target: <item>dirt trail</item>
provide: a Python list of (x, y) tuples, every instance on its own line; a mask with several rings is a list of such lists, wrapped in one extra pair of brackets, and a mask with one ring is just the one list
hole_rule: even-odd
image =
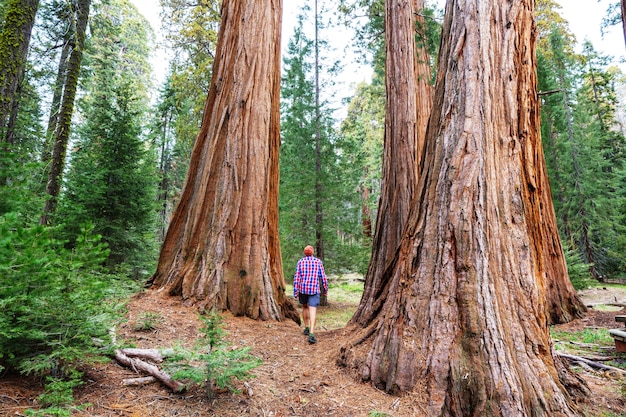
[[(113, 362), (93, 366), (85, 370), (89, 382), (76, 393), (77, 404), (92, 404), (81, 411), (74, 411), (71, 416), (88, 417), (123, 416), (130, 417), (203, 416), (237, 417), (246, 416), (270, 417), (310, 416), (365, 417), (376, 412), (392, 417), (428, 416), (419, 393), (399, 398), (387, 394), (359, 381), (354, 375), (336, 366), (335, 362), (340, 348), (348, 336), (345, 329), (316, 332), (317, 344), (309, 345), (299, 326), (292, 322), (259, 322), (244, 318), (226, 316), (224, 324), (233, 347), (252, 346), (252, 354), (263, 359), (263, 364), (252, 372), (256, 377), (247, 382), (251, 391), (237, 394), (225, 392), (213, 400), (208, 400), (203, 389), (194, 388), (183, 394), (174, 394), (160, 384), (154, 383), (139, 387), (124, 387), (121, 383), (124, 378), (138, 377), (136, 373)], [(128, 321), (118, 327), (118, 337), (129, 345), (140, 348), (166, 348), (179, 344), (189, 347), (197, 340), (200, 322), (194, 309), (182, 306), (179, 299), (156, 296), (149, 290), (134, 297), (129, 304)], [(626, 415), (626, 402), (619, 388), (624, 384), (612, 376), (581, 371), (581, 375), (593, 390), (593, 400), (581, 404), (581, 411), (587, 416), (605, 416), (607, 411)], [(25, 409), (37, 406), (36, 398), (41, 391), (43, 381), (14, 376), (5, 376), (0, 379), (0, 416), (24, 416)], [(592, 310), (584, 318), (563, 326), (563, 330), (576, 330), (587, 327), (614, 327), (614, 313)], [(134, 330), (134, 326), (141, 314), (146, 312), (156, 312), (162, 319), (156, 331), (144, 332)], [(585, 303), (599, 303), (615, 297), (619, 300), (626, 299), (626, 292), (598, 290), (584, 294)], [(322, 306), (318, 314), (325, 314)]]

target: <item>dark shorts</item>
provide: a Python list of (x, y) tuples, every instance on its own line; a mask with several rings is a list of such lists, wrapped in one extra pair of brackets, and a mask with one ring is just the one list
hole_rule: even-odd
[(300, 293), (299, 295), (298, 293), (298, 299), (301, 304), (306, 306), (307, 305), (311, 307), (318, 307), (320, 303), (320, 294), (304, 294)]

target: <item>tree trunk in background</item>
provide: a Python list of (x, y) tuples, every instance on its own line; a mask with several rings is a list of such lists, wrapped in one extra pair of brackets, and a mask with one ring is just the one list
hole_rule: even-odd
[(11, 144), (15, 144), (15, 129), (17, 121), (20, 105), (22, 90), (22, 83), (24, 79), (24, 69), (20, 73), (17, 85), (17, 88), (15, 92), (9, 117), (6, 127), (5, 142)]
[(40, 219), (40, 224), (44, 225), (49, 224), (51, 215), (56, 209), (61, 183), (70, 131), (71, 123), (83, 54), (86, 32), (90, 9), (91, 0), (79, 0), (76, 7), (76, 31), (74, 37), (74, 42), (69, 58), (63, 91), (63, 96), (56, 126), (52, 155), (46, 188), (48, 198), (43, 209), (43, 213)]
[(433, 88), (428, 82), (431, 76), (428, 54), (424, 49), (417, 47), (415, 39), (416, 18), (424, 19), (415, 12), (423, 8), (423, 0), (386, 0), (385, 29), (387, 50), (386, 61), (386, 107), (382, 186), (373, 242), (371, 260), (365, 279), (364, 290), (360, 304), (351, 321), (366, 325), (377, 313), (387, 296), (384, 272), (394, 257), (402, 236), (409, 213), (411, 200), (416, 186), (421, 157), (423, 151), (427, 124), (432, 105)]
[[(319, 20), (318, 1), (314, 0), (314, 39), (315, 65), (314, 72), (315, 94), (315, 182), (314, 186), (315, 190), (315, 252), (317, 257), (324, 260), (325, 256), (325, 246), (323, 229), (324, 227), (324, 211), (322, 205), (323, 196), (324, 192), (321, 178), (322, 174), (322, 161), (321, 130), (320, 85), (319, 40)], [(320, 306), (328, 306), (327, 294), (320, 294)], [(320, 286), (322, 285), (320, 280)]]
[(361, 197), (362, 203), (361, 207), (362, 225), (363, 234), (365, 238), (370, 239), (372, 238), (372, 227), (371, 212), (368, 204), (370, 197), (371, 192), (369, 187), (364, 184), (361, 190)]
[(32, 30), (34, 25), (36, 14), (40, 0), (9, 0), (5, 17), (0, 34), (0, 142), (7, 142), (7, 129), (12, 110), (17, 99), (17, 90), (24, 69)]
[(203, 122), (192, 153), (189, 171), (180, 200), (175, 210), (162, 247), (157, 270), (149, 282), (170, 295), (180, 295), (186, 304), (206, 309), (230, 310), (234, 315), (266, 320), (279, 320), (288, 317), (298, 321), (298, 315), (291, 301), (286, 297), (278, 234), (278, 163), (280, 136), (279, 101), (280, 93), (280, 38), (282, 0), (224, 0), (222, 7), (222, 18), (211, 84), (204, 111)]
[(51, 103), (44, 147), (42, 154), (42, 161), (46, 164), (50, 162), (52, 156), (53, 142), (54, 135), (57, 127), (59, 116), (61, 101), (65, 84), (67, 69), (67, 58), (71, 51), (71, 45), (68, 39), (66, 40), (62, 48), (60, 56), (58, 69), (53, 91), (53, 95)]
[[(358, 366), (363, 378), (390, 393), (403, 393), (418, 387), (425, 394), (425, 416), (577, 416), (576, 408), (563, 383), (577, 383), (553, 356), (546, 307), (546, 252), (552, 245), (542, 240), (542, 222), (555, 214), (541, 206), (549, 192), (543, 179), (545, 172), (539, 129), (533, 14), (533, 0), (449, 0), (446, 7), (433, 112), (428, 127), (424, 164), (406, 231), (396, 256), (385, 271), (389, 295), (369, 327), (356, 332), (353, 341), (341, 349), (341, 363)], [(365, 360), (359, 359), (363, 348), (370, 351)], [(571, 386), (584, 392), (584, 385)], [(357, 345), (365, 343), (356, 355)]]
[(626, 46), (626, 0), (622, 0), (620, 3), (622, 4), (622, 30), (624, 33), (624, 43)]

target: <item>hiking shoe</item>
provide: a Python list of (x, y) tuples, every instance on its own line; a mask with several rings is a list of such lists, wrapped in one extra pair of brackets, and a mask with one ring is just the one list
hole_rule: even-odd
[(309, 344), (315, 344), (317, 341), (313, 334), (310, 334), (308, 340)]
[(305, 327), (304, 331), (303, 332), (304, 335), (309, 335), (310, 332), (309, 327)]

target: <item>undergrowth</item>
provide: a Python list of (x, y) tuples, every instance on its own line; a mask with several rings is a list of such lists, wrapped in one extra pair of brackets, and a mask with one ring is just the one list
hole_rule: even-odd
[(220, 389), (227, 389), (233, 392), (238, 392), (233, 380), (245, 380), (253, 377), (250, 371), (262, 364), (262, 360), (250, 354), (251, 347), (232, 349), (225, 337), (226, 333), (223, 327), (223, 317), (217, 313), (213, 311), (199, 317), (203, 324), (200, 330), (203, 335), (198, 341), (194, 350), (186, 350), (181, 347), (175, 348), (175, 354), (169, 358), (165, 366), (175, 380), (186, 381), (190, 384), (206, 385), (206, 391), (209, 398), (214, 397), (214, 386)]

